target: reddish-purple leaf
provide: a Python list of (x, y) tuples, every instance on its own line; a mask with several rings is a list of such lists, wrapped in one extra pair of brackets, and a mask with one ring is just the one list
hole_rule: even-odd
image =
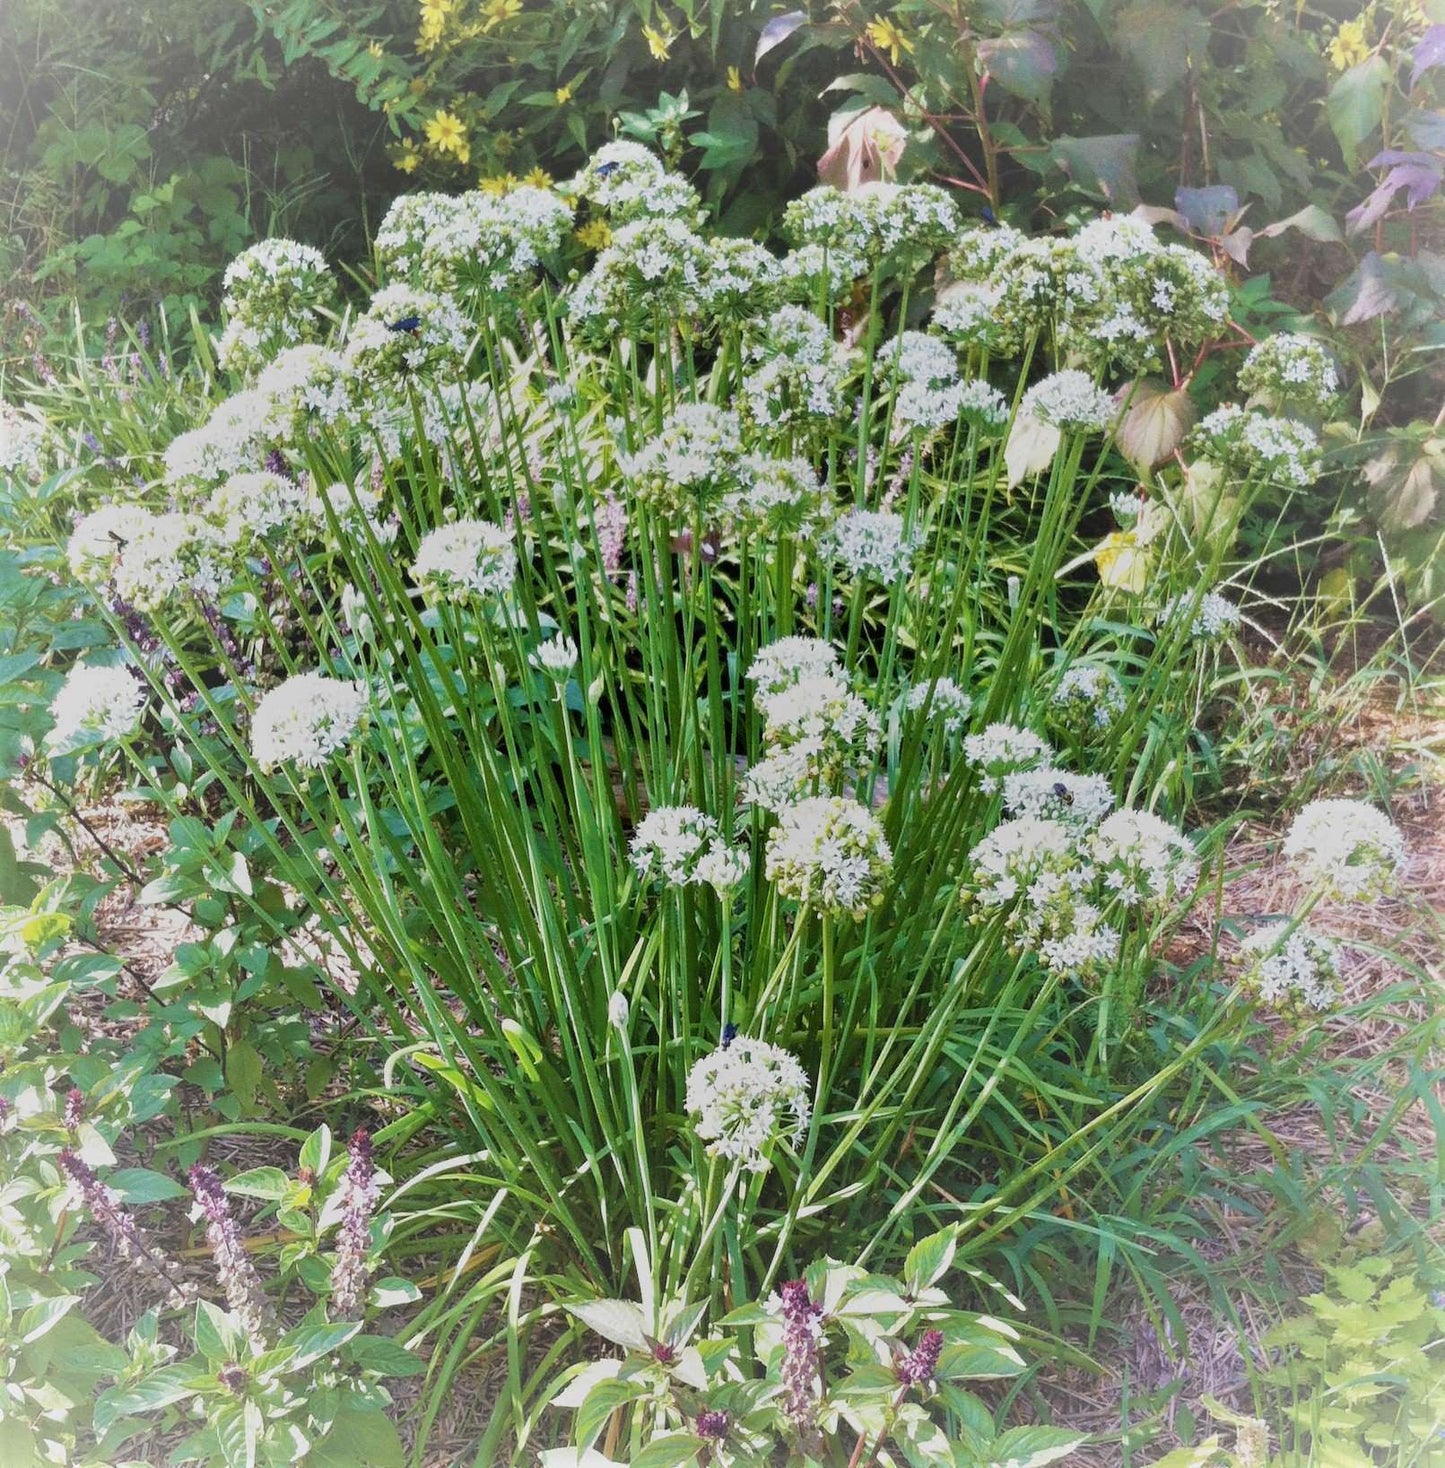
[(1445, 63), (1445, 24), (1436, 24), (1428, 27), (1415, 48), (1410, 85), (1412, 89), (1424, 73)]

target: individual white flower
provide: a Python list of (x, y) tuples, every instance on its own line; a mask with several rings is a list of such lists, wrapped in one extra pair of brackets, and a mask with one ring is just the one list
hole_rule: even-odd
[(835, 796), (806, 797), (781, 811), (778, 825), (769, 833), (765, 857), (765, 873), (782, 895), (830, 914), (861, 918), (882, 902), (893, 856), (880, 824), (869, 810), (855, 802)]
[(763, 1173), (769, 1166), (768, 1153), (776, 1141), (791, 1141), (803, 1135), (811, 1113), (811, 1083), (795, 1056), (770, 1042), (739, 1035), (725, 1041), (720, 1047), (696, 1062), (688, 1073), (685, 1100), (687, 1110), (695, 1119), (695, 1130), (710, 1155), (736, 1161), (749, 1170)]
[(630, 1005), (625, 993), (621, 990), (616, 990), (609, 996), (608, 1007), (608, 1023), (620, 1031), (625, 1032), (628, 1028), (630, 1017)]
[(774, 694), (807, 678), (826, 676), (842, 672), (841, 656), (830, 644), (820, 639), (796, 636), (788, 636), (765, 645), (758, 650), (746, 674), (747, 679), (756, 685), (755, 693), (759, 698)]
[(412, 570), (413, 578), (428, 596), (462, 602), (472, 597), (487, 598), (504, 597), (512, 588), (517, 572), (516, 546), (510, 532), (490, 521), (464, 519), (439, 526), (422, 538)]
[(1031, 730), (1002, 722), (996, 722), (965, 740), (964, 753), (969, 762), (978, 767), (981, 773), (981, 787), (985, 793), (993, 794), (1000, 790), (1003, 777), (1012, 772), (1036, 768), (1049, 762), (1054, 753), (1048, 742)]
[(1241, 951), (1248, 964), (1245, 980), (1255, 988), (1261, 1001), (1283, 1009), (1300, 1005), (1318, 1012), (1332, 1008), (1339, 1000), (1342, 969), (1339, 944), (1333, 940), (1282, 920), (1262, 925), (1242, 940)]
[(886, 587), (907, 576), (917, 542), (907, 530), (902, 516), (889, 512), (853, 508), (844, 513), (829, 532), (828, 543), (835, 557), (854, 577), (874, 579)]
[(710, 843), (717, 839), (719, 828), (716, 819), (693, 806), (660, 806), (650, 811), (637, 826), (630, 847), (630, 859), (639, 876), (645, 880), (658, 879), (670, 885), (683, 885), (693, 880), (696, 864)]
[(1047, 377), (1027, 390), (1020, 405), (1019, 415), (1062, 429), (1087, 432), (1108, 429), (1116, 413), (1115, 400), (1086, 373), (1075, 369), (1065, 369)]
[(295, 675), (266, 693), (259, 701), (252, 719), (251, 748), (256, 761), (264, 770), (290, 762), (302, 768), (318, 768), (347, 747), (358, 732), (367, 708), (367, 691), (364, 683), (333, 678), (318, 672)]
[(1127, 907), (1157, 906), (1190, 896), (1199, 878), (1200, 864), (1195, 848), (1186, 835), (1151, 812), (1125, 809), (1108, 816), (1091, 836), (1090, 854), (1110, 895)]
[(144, 687), (132, 670), (124, 666), (75, 666), (51, 702), (50, 712), (55, 724), (45, 739), (48, 746), (66, 753), (81, 744), (110, 742), (129, 736), (137, 727), (147, 699)]
[(1405, 864), (1406, 851), (1402, 835), (1386, 815), (1373, 806), (1358, 800), (1333, 798), (1311, 801), (1299, 812), (1283, 842), (1283, 853), (1306, 883), (1336, 900), (1366, 900), (1387, 894), (1396, 888)]
[(926, 710), (929, 718), (941, 726), (945, 734), (953, 735), (963, 731), (972, 710), (972, 699), (954, 679), (945, 675), (930, 681), (920, 682), (910, 689), (906, 698), (906, 707), (911, 712)]
[(96, 586), (110, 576), (120, 550), (152, 516), (143, 506), (113, 503), (104, 506), (78, 520), (67, 544), (67, 560), (72, 576), (83, 585)]
[(543, 642), (529, 654), (529, 664), (559, 682), (564, 684), (576, 668), (580, 655), (576, 641), (560, 632)]
[(1114, 806), (1114, 796), (1108, 780), (1101, 775), (1083, 774), (1045, 767), (1038, 769), (1011, 772), (1003, 777), (1004, 810), (1015, 816), (1025, 815), (1088, 826), (1098, 824)]

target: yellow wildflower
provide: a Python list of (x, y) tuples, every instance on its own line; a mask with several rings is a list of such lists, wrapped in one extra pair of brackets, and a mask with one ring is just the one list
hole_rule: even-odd
[(515, 175), (508, 173), (481, 178), (479, 182), (479, 187), (482, 192), (499, 196), (505, 195), (519, 182)]
[(489, 30), (501, 25), (521, 12), (522, 8), (522, 0), (484, 0), (480, 12), (483, 19), (483, 30)]
[(575, 238), (586, 248), (601, 250), (609, 244), (611, 239), (611, 231), (605, 220), (593, 219), (575, 231)]
[(664, 61), (668, 59), (675, 34), (671, 27), (664, 22), (664, 28), (660, 29), (650, 26), (643, 26), (642, 36), (647, 40), (650, 52), (655, 60)]
[(744, 87), (738, 66), (729, 66), (727, 72), (727, 79), (726, 83), (729, 90), (737, 94), (743, 93)]
[(374, 40), (368, 44), (368, 54), (375, 59), (382, 59), (386, 53), (380, 41)]
[(557, 106), (564, 106), (573, 98), (573, 88), (569, 85), (564, 85), (555, 89), (554, 96)]
[(531, 187), (542, 189), (549, 189), (554, 182), (552, 176), (545, 170), (539, 166), (535, 166), (526, 174), (522, 177), (521, 182)]
[(865, 35), (879, 51), (887, 53), (893, 65), (898, 65), (904, 53), (912, 53), (914, 49), (913, 43), (890, 17), (878, 17), (865, 27)]
[(1366, 39), (1366, 19), (1362, 16), (1355, 19), (1342, 22), (1328, 48), (1329, 59), (1338, 71), (1345, 71), (1369, 58), (1370, 48)]
[(412, 141), (408, 139), (402, 143), (399, 153), (393, 159), (395, 166), (400, 170), (408, 174), (414, 173), (420, 166), (422, 162), (421, 154)]
[(425, 125), (425, 135), (430, 146), (438, 153), (452, 153), (464, 162), (469, 152), (465, 126), (453, 113), (438, 110)]
[(1095, 548), (1094, 557), (1101, 584), (1108, 588), (1135, 594), (1143, 592), (1147, 586), (1151, 555), (1132, 530), (1111, 533)]

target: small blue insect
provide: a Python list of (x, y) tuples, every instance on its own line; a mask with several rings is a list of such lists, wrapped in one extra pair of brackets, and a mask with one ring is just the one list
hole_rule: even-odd
[(738, 1028), (730, 1022), (724, 1025), (722, 1035), (721, 1048), (726, 1050), (738, 1034)]
[(421, 325), (421, 315), (413, 314), (388, 324), (387, 329), (392, 332), (404, 332), (416, 335)]
[(984, 204), (981, 209), (981, 216), (986, 225), (997, 226), (999, 222), (997, 217), (992, 207), (988, 204)]
[(604, 162), (597, 165), (594, 171), (595, 175), (599, 178), (606, 179), (616, 172), (621, 165), (618, 160)]

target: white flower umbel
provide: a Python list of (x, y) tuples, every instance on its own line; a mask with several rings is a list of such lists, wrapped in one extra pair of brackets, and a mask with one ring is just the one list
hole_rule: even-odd
[(781, 811), (779, 823), (768, 836), (764, 872), (784, 896), (831, 915), (847, 915), (859, 920), (882, 902), (893, 856), (881, 826), (871, 812), (858, 803), (843, 798), (822, 796), (805, 798)]
[(46, 433), (45, 424), (22, 413), (9, 404), (0, 400), (0, 474), (14, 475), (27, 479), (37, 479), (41, 473)]
[(734, 847), (719, 839), (711, 842), (696, 863), (693, 873), (693, 881), (699, 885), (711, 886), (719, 897), (724, 897), (747, 878), (751, 865), (749, 851), (743, 846)]
[(746, 350), (747, 368), (742, 385), (742, 402), (749, 417), (763, 429), (775, 429), (810, 420), (832, 420), (841, 414), (844, 407), (843, 387), (850, 370), (851, 356), (834, 339), (825, 324), (809, 311), (792, 305), (782, 307), (763, 322), (757, 323)]
[(760, 698), (776, 693), (807, 678), (840, 674), (842, 670), (841, 656), (831, 645), (821, 639), (791, 636), (776, 640), (758, 649), (745, 677), (756, 685), (755, 694)]
[(1080, 731), (1090, 728), (1105, 730), (1126, 707), (1126, 697), (1120, 681), (1110, 669), (1099, 665), (1078, 663), (1068, 667), (1060, 678), (1050, 701), (1051, 717), (1055, 717), (1066, 727)]
[(829, 533), (828, 542), (834, 556), (853, 576), (876, 581), (887, 587), (907, 577), (917, 542), (905, 528), (903, 517), (890, 512), (854, 508), (847, 511), (834, 525)]
[(1153, 907), (1189, 897), (1198, 881), (1200, 865), (1194, 846), (1185, 834), (1150, 812), (1125, 809), (1108, 816), (1093, 834), (1089, 853), (1102, 875), (1106, 891), (1126, 907)]
[(147, 700), (144, 686), (128, 667), (76, 667), (72, 669), (49, 706), (54, 725), (45, 739), (52, 752), (67, 752), (85, 744), (111, 742), (126, 737), (136, 729)]
[(742, 451), (741, 428), (736, 413), (704, 403), (679, 405), (667, 419), (660, 434), (643, 445), (636, 454), (618, 454), (618, 466), (632, 499), (671, 518), (708, 507), (735, 482)]
[(777, 459), (759, 454), (744, 455), (736, 473), (740, 487), (724, 494), (721, 504), (722, 514), (738, 533), (768, 544), (784, 536), (809, 541), (827, 526), (831, 518), (831, 501), (810, 464), (801, 459)]
[(218, 523), (226, 536), (239, 544), (278, 532), (297, 530), (309, 518), (311, 503), (310, 494), (294, 480), (268, 471), (254, 471), (230, 476), (211, 497), (206, 507), (207, 514)]
[(1209, 642), (1225, 639), (1238, 630), (1242, 620), (1239, 608), (1226, 597), (1216, 591), (1208, 591), (1196, 602), (1196, 592), (1183, 592), (1171, 599), (1160, 611), (1158, 620), (1161, 627), (1169, 627), (1193, 610), (1190, 635), (1197, 640)]
[(1300, 925), (1292, 929), (1287, 921), (1279, 921), (1258, 928), (1241, 943), (1241, 952), (1248, 965), (1245, 977), (1263, 1003), (1282, 1009), (1302, 1007), (1318, 1012), (1332, 1008), (1339, 1001), (1342, 972), (1339, 944)]
[(517, 572), (516, 548), (511, 533), (492, 522), (480, 520), (461, 520), (432, 529), (421, 541), (413, 567), (413, 578), (428, 597), (462, 602), (474, 597), (485, 599), (504, 597), (512, 588)]
[(155, 610), (180, 591), (188, 590), (210, 600), (218, 597), (232, 550), (220, 530), (198, 514), (176, 512), (150, 516), (136, 523), (129, 539), (123, 547), (113, 579), (120, 598), (141, 610)]
[(1066, 369), (1046, 377), (1025, 392), (1018, 416), (1032, 418), (1060, 429), (1082, 432), (1104, 431), (1112, 422), (1118, 408), (1112, 397), (1097, 385), (1087, 373), (1074, 369)]
[(1011, 815), (1020, 816), (1027, 815), (1086, 826), (1096, 825), (1113, 809), (1114, 799), (1108, 780), (1100, 775), (1084, 774), (1044, 767), (1040, 769), (1014, 772), (1003, 776), (1003, 794), (1005, 810)]
[(952, 677), (942, 676), (931, 682), (920, 682), (910, 689), (906, 698), (906, 707), (911, 712), (926, 710), (928, 719), (940, 726), (944, 733), (951, 736), (961, 732), (965, 726), (972, 710), (972, 699)]
[(1321, 454), (1320, 440), (1311, 428), (1288, 418), (1277, 417), (1245, 409), (1236, 404), (1225, 404), (1211, 412), (1192, 429), (1185, 443), (1186, 451), (1207, 458), (1239, 478), (1255, 478), (1297, 490), (1312, 485), (1320, 472)]
[(413, 373), (440, 372), (453, 376), (463, 368), (473, 330), (455, 300), (447, 296), (397, 283), (376, 292), (366, 313), (353, 322), (344, 351), (345, 368), (362, 384), (363, 395), (370, 385)]
[(980, 784), (985, 793), (993, 794), (1001, 789), (1003, 777), (1016, 771), (1033, 769), (1050, 762), (1054, 752), (1048, 742), (1031, 730), (1005, 723), (997, 722), (965, 740), (964, 751), (969, 762), (978, 767), (981, 773)]
[(685, 1100), (688, 1112), (695, 1118), (696, 1135), (706, 1144), (709, 1155), (734, 1160), (753, 1172), (767, 1171), (772, 1143), (795, 1140), (806, 1129), (811, 1111), (810, 1080), (795, 1057), (782, 1048), (762, 1040), (737, 1035), (695, 1063), (688, 1075)]
[(717, 838), (719, 829), (716, 819), (693, 806), (663, 806), (651, 810), (637, 826), (630, 847), (630, 859), (639, 876), (646, 880), (659, 880), (670, 885), (683, 885), (693, 881), (697, 864), (707, 848)]
[(67, 561), (72, 575), (81, 584), (94, 587), (109, 578), (121, 550), (152, 516), (143, 506), (113, 503), (104, 506), (78, 520), (67, 545)]
[(367, 710), (367, 689), (361, 682), (333, 678), (318, 672), (295, 675), (265, 694), (258, 703), (252, 721), (251, 746), (254, 757), (265, 770), (289, 763), (302, 768), (319, 768), (351, 743)]
[(553, 637), (542, 643), (529, 654), (529, 663), (560, 684), (564, 684), (571, 676), (578, 663), (580, 655), (578, 647), (572, 638), (558, 631)]
[(1396, 890), (1407, 855), (1402, 835), (1385, 814), (1373, 806), (1357, 800), (1336, 798), (1311, 801), (1298, 813), (1283, 843), (1283, 855), (1292, 863), (1303, 881), (1329, 898), (1343, 901), (1372, 899)]
[(1262, 340), (1250, 352), (1240, 370), (1238, 380), (1240, 388), (1272, 410), (1294, 407), (1308, 414), (1325, 414), (1340, 391), (1339, 373), (1330, 351), (1322, 342), (1298, 333), (1280, 333)]

